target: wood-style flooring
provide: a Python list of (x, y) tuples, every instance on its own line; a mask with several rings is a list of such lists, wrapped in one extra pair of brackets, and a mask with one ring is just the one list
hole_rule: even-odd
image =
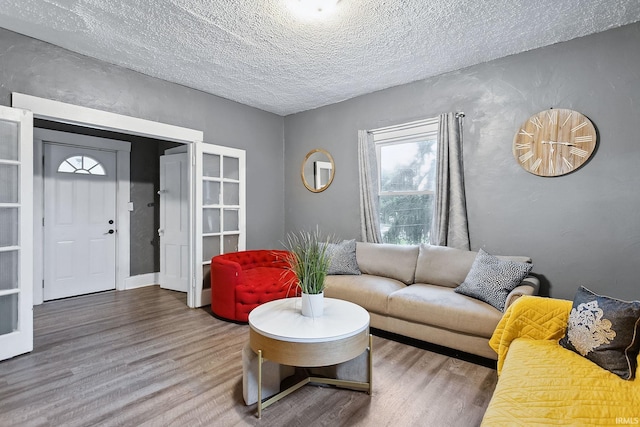
[(271, 426), (474, 426), (479, 424), (495, 387), (496, 371), (490, 368), (379, 337), (374, 337), (374, 392), (371, 397), (365, 393), (325, 387), (307, 386), (264, 410), (261, 421), (255, 417), (255, 405), (245, 406), (242, 396), (241, 350), (248, 337), (248, 326), (226, 322), (215, 318), (204, 309), (187, 309), (185, 295), (154, 286), (126, 291), (102, 293), (52, 302), (34, 307), (34, 351), (0, 363), (0, 426), (243, 426), (248, 425)]

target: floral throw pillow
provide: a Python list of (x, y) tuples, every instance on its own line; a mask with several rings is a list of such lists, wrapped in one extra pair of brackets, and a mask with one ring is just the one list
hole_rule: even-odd
[(640, 349), (640, 301), (628, 302), (605, 296), (598, 295), (581, 286), (575, 295), (565, 335), (560, 341), (560, 345), (579, 354), (595, 363), (601, 367), (627, 380), (633, 379), (636, 371), (637, 356)]

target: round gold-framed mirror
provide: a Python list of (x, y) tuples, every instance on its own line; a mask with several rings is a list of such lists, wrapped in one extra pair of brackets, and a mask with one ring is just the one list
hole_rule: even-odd
[(317, 148), (310, 151), (305, 157), (302, 163), (301, 172), (301, 177), (304, 185), (310, 192), (318, 193), (327, 189), (333, 181), (335, 173), (335, 166), (334, 159), (328, 151), (320, 148)]

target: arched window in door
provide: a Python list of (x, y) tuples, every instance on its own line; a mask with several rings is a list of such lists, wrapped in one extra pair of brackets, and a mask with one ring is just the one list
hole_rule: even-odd
[(72, 156), (62, 161), (57, 170), (58, 172), (63, 173), (90, 174), (91, 175), (106, 175), (104, 167), (96, 160), (87, 156), (75, 155), (77, 156)]

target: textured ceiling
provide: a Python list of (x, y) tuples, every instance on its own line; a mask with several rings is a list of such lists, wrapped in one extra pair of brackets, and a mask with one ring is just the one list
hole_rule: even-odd
[(341, 0), (331, 13), (302, 16), (291, 6), (299, 0), (1, 0), (0, 5), (0, 26), (111, 63), (282, 115), (308, 110), (364, 94), (562, 41), (620, 26), (640, 20), (640, 0)]

